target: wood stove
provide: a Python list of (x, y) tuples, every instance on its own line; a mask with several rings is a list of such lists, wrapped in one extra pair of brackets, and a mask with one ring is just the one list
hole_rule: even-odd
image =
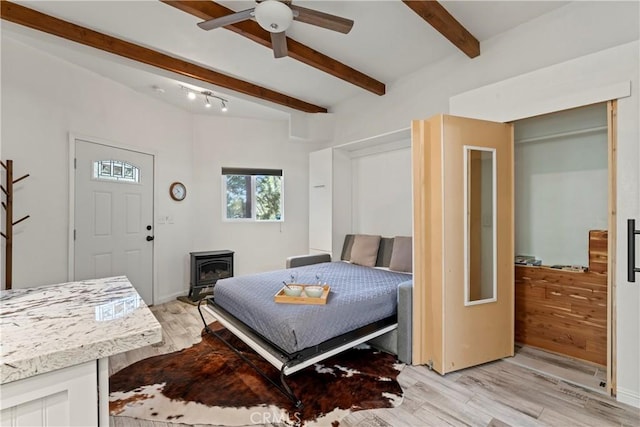
[(203, 298), (207, 294), (200, 294), (206, 288), (213, 288), (218, 280), (233, 276), (233, 263), (234, 252), (227, 250), (218, 250), (216, 251), (194, 252), (190, 253), (191, 260), (190, 265), (190, 288), (188, 298), (192, 301), (197, 301)]

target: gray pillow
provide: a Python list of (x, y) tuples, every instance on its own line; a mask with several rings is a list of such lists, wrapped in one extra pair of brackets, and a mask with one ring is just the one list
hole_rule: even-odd
[(391, 270), (402, 272), (412, 272), (412, 237), (408, 236), (395, 236), (389, 268)]
[(354, 239), (353, 245), (351, 249), (350, 261), (355, 264), (371, 267), (375, 267), (380, 241), (381, 236), (377, 235), (367, 235), (357, 234)]
[(350, 261), (351, 253), (352, 248), (355, 235), (351, 234), (346, 234), (345, 239), (341, 256), (341, 260), (348, 261)]
[(390, 263), (391, 256), (393, 248), (394, 238), (381, 237), (379, 246), (378, 255), (376, 262), (376, 267), (384, 267), (388, 268)]

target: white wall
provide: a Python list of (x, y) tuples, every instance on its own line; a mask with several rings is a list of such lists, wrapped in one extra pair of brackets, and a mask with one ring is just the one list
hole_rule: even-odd
[[(458, 52), (440, 63), (417, 72), (387, 86), (387, 93), (383, 98), (365, 94), (347, 100), (333, 110), (336, 117), (335, 145), (405, 128), (409, 125), (410, 121), (449, 111), (449, 100), (456, 95), (493, 83), (534, 72), (539, 77), (532, 81), (525, 79), (492, 92), (493, 98), (479, 98), (473, 112), (496, 111), (488, 101), (510, 107), (512, 113), (544, 105), (561, 106), (574, 89), (594, 89), (623, 80), (631, 81), (631, 97), (619, 100), (618, 125), (618, 229), (624, 231), (623, 222), (629, 217), (640, 218), (638, 127), (638, 98), (639, 2), (573, 2), (566, 6), (482, 43), (480, 56), (472, 60)], [(625, 262), (618, 262), (616, 274), (617, 384), (619, 399), (640, 407), (640, 319), (639, 315), (640, 293), (638, 283), (626, 283)], [(534, 97), (540, 104), (534, 106), (528, 102), (505, 104), (502, 98), (517, 100), (521, 94)], [(617, 251), (619, 259), (624, 259), (626, 239), (623, 234), (618, 237)], [(535, 71), (578, 58), (577, 66)], [(455, 114), (460, 114), (469, 99), (460, 99)], [(511, 116), (511, 120), (530, 116)], [(541, 98), (542, 93), (549, 94), (546, 100)]]
[(412, 187), (411, 164), (411, 148), (405, 148), (387, 152), (352, 158), (352, 215), (353, 233), (381, 235), (387, 237), (412, 236)]
[(175, 180), (183, 181), (190, 189), (192, 184), (191, 118), (187, 113), (154, 100), (88, 71), (22, 44), (3, 34), (2, 41), (2, 159), (12, 159), (18, 176), (27, 172), (31, 175), (15, 187), (15, 216), (30, 214), (30, 218), (14, 228), (14, 242), (13, 287), (18, 288), (68, 281), (69, 155), (69, 132), (155, 153), (156, 182), (155, 191), (155, 213), (174, 216), (174, 224), (157, 226), (155, 231), (156, 303), (184, 292), (188, 279), (188, 266), (183, 255), (190, 250), (190, 234), (184, 231), (188, 226), (191, 197), (179, 205), (168, 198), (168, 185)]
[[(193, 167), (196, 184), (192, 220), (193, 251), (227, 249), (235, 251), (235, 274), (239, 275), (284, 268), (286, 256), (308, 254), (308, 154), (313, 146), (306, 143), (289, 142), (287, 121), (273, 122), (268, 121), (198, 116), (194, 118), (194, 160)], [(221, 167), (248, 167), (282, 169), (284, 178), (284, 223), (254, 223), (222, 221)]]
[[(308, 253), (308, 201), (307, 188), (308, 152), (318, 147), (312, 144), (289, 142), (288, 123), (193, 115), (165, 104), (76, 66), (2, 35), (2, 159), (14, 159), (16, 174), (31, 173), (30, 177), (15, 187), (15, 215), (30, 214), (31, 218), (15, 227), (13, 288), (68, 281), (69, 155), (69, 133), (155, 154), (155, 238), (154, 243), (155, 303), (161, 303), (187, 293), (189, 282), (189, 251), (228, 249), (236, 251), (235, 273), (242, 274), (284, 267), (286, 256)], [(285, 221), (281, 223), (231, 223), (222, 221), (220, 166), (283, 168), (284, 172)], [(181, 181), (187, 186), (187, 198), (179, 203), (169, 198), (168, 189), (173, 181)], [(158, 220), (172, 216), (173, 223)]]
[[(588, 266), (588, 230), (606, 230), (608, 226), (608, 161), (607, 116), (606, 103), (588, 107), (521, 120), (514, 123), (515, 143), (515, 246), (516, 254), (534, 255), (546, 265), (560, 264)], [(605, 128), (582, 134), (575, 134), (578, 130)]]
[[(382, 97), (367, 93), (352, 97), (331, 109), (335, 116), (336, 125), (334, 144), (341, 144), (407, 128), (412, 120), (428, 118), (432, 115), (449, 111), (449, 98), (454, 95), (554, 64), (638, 39), (638, 2), (617, 2), (603, 1), (585, 2), (577, 1), (481, 43), (481, 55), (473, 59), (452, 48), (452, 55), (439, 63), (413, 73), (393, 82), (387, 82), (387, 93)], [(549, 83), (553, 86), (553, 79)]]
[(515, 145), (515, 184), (516, 254), (534, 255), (546, 265), (560, 264), (588, 266), (588, 230), (606, 230), (608, 226), (608, 198), (607, 143), (605, 133), (603, 142), (601, 134), (584, 138), (570, 138), (560, 141), (549, 141)]

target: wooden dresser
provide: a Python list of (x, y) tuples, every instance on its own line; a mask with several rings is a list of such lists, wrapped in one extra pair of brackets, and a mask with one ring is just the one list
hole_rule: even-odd
[(590, 231), (589, 236), (589, 270), (584, 272), (560, 270), (544, 266), (537, 267), (517, 265), (515, 269), (515, 341), (602, 365), (606, 365), (607, 357), (607, 231)]

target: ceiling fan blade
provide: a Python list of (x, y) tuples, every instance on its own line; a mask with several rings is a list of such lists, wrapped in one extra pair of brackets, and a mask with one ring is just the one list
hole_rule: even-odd
[(353, 27), (354, 21), (349, 19), (302, 7), (291, 4), (289, 6), (294, 12), (298, 12), (297, 16), (294, 15), (294, 20), (317, 26), (346, 34), (350, 32), (351, 28)]
[(217, 18), (201, 22), (197, 24), (201, 29), (206, 30), (211, 30), (217, 28), (222, 27), (252, 18), (255, 8), (251, 8), (243, 11), (241, 11)]
[(271, 33), (271, 38), (272, 46), (275, 58), (280, 58), (288, 56), (288, 50), (287, 45), (286, 34), (283, 30), (283, 32)]

